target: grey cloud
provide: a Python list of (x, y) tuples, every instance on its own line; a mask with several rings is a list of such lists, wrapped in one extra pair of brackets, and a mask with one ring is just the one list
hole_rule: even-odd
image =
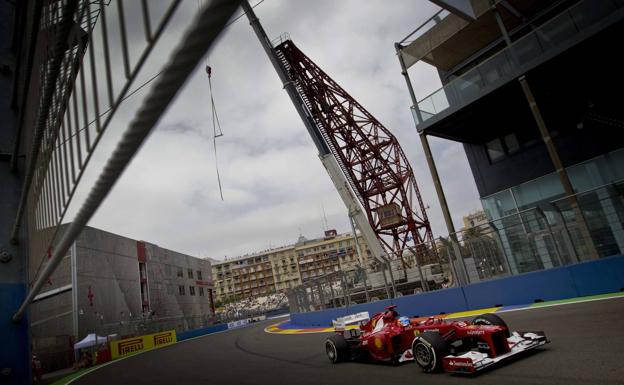
[[(90, 224), (94, 226), (190, 254), (215, 257), (232, 256), (294, 242), (300, 231), (310, 238), (322, 233), (321, 208), (323, 204), (330, 225), (342, 232), (350, 230), (345, 209), (318, 158), (314, 147), (247, 21), (243, 18), (229, 27), (181, 92)], [(435, 233), (441, 236), (445, 231), (436, 196), (409, 110), (410, 101), (392, 45), (431, 15), (435, 8), (427, 1), (298, 1), (266, 0), (255, 9), (271, 38), (288, 31), (298, 46), (398, 137), (413, 167)], [(456, 223), (479, 203), (461, 145), (433, 139), (432, 144)], [(123, 104), (94, 158), (76, 199), (77, 204), (82, 202), (96, 175), (148, 90), (144, 90)], [(180, 9), (138, 79), (136, 85), (158, 72), (196, 11), (197, 2), (182, 2)], [(225, 201), (220, 200), (215, 172), (208, 81), (203, 67), (207, 63), (213, 67), (213, 91), (224, 133), (217, 141), (219, 166)], [(420, 98), (440, 87), (433, 68), (419, 68), (420, 72), (410, 71)], [(141, 46), (143, 29), (133, 26), (132, 44)]]

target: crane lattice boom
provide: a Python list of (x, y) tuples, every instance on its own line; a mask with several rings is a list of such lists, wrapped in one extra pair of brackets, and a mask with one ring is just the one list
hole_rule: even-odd
[(422, 263), (428, 247), (433, 247), (433, 237), (423, 203), (410, 165), (400, 145), (394, 135), (302, 52), (289, 39), (274, 48), (280, 63), (296, 86), (296, 90), (342, 170), (361, 205), (365, 209), (369, 223), (391, 258), (401, 259), (405, 268), (407, 264), (403, 257), (404, 250), (415, 246)]

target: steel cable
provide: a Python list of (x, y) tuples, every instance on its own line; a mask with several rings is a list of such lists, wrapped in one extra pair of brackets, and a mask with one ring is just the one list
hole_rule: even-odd
[(210, 95), (212, 116), (213, 136), (213, 144), (215, 159), (215, 167), (218, 184), (221, 199), (223, 202), (223, 193), (218, 164), (217, 147), (216, 139), (224, 135), (223, 134), (219, 120), (214, 100), (212, 87), (211, 76), (211, 67), (207, 65), (206, 70), (208, 74), (208, 78)]

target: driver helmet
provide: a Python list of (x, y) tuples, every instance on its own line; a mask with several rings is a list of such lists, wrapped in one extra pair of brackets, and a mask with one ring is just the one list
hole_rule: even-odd
[(404, 316), (400, 316), (398, 320), (399, 324), (405, 327), (409, 326), (410, 325), (410, 321), (408, 317)]
[(398, 314), (393, 310), (387, 310), (383, 315), (383, 319), (386, 321), (391, 321), (395, 320)]

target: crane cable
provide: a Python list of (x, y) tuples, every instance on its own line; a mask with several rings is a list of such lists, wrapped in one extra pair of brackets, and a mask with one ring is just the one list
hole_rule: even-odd
[[(211, 80), (212, 70), (211, 66), (209, 64), (208, 57), (205, 60), (205, 69), (208, 76), (209, 88), (211, 107), (212, 120), (213, 134), (213, 146), (215, 158), (215, 168), (218, 184), (219, 189), (220, 197), (222, 201), (224, 200), (218, 164), (217, 149), (216, 138), (223, 136), (223, 134), (216, 109), (213, 93)], [(197, 0), (197, 7), (199, 13), (203, 0)], [(232, 19), (232, 23), (244, 15), (244, 13), (233, 20)], [(261, 4), (260, 3), (265, 0), (262, 0), (255, 5)]]
[(206, 72), (208, 76), (210, 98), (211, 104), (212, 119), (213, 135), (213, 144), (215, 159), (215, 167), (218, 183), (220, 195), (222, 201), (224, 200), (223, 195), (218, 165), (217, 148), (216, 139), (224, 135), (223, 134), (217, 112), (214, 100), (211, 78), (212, 72), (212, 68), (208, 65), (206, 65)]

